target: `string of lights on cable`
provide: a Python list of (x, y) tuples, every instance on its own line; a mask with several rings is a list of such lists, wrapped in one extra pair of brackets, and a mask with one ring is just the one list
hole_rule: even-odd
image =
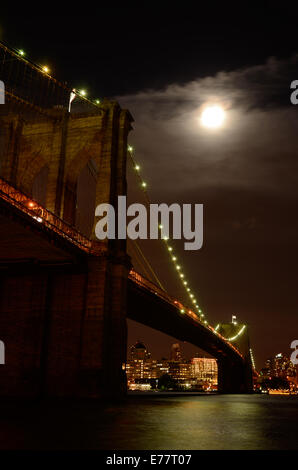
[[(51, 69), (49, 65), (43, 64), (37, 64), (28, 58), (26, 52), (22, 49), (13, 49), (9, 48), (10, 52), (16, 56), (17, 56), (19, 60), (23, 61), (25, 63), (33, 69), (39, 72), (58, 85), (67, 89), (67, 85), (59, 82), (51, 75)], [(72, 90), (71, 88), (70, 105), (72, 100), (76, 97), (78, 97), (91, 105), (95, 106), (99, 106), (101, 103), (100, 99), (97, 98), (93, 99), (88, 99), (88, 94), (86, 89), (80, 89), (78, 90), (74, 88)], [(70, 112), (70, 107), (69, 110)]]
[[(177, 272), (178, 277), (182, 284), (193, 306), (196, 311), (197, 315), (203, 323), (207, 325), (208, 322), (202, 309), (199, 305), (197, 300), (189, 285), (189, 283), (183, 271), (182, 272), (182, 267), (179, 263), (178, 258), (174, 250), (173, 244), (167, 236), (162, 235), (163, 226), (159, 224), (159, 229), (162, 241), (163, 241), (166, 248)], [(141, 169), (140, 165), (136, 161), (134, 155), (134, 149), (130, 144), (128, 147), (128, 154), (132, 163), (133, 168), (138, 179), (140, 184), (141, 189), (143, 190), (145, 197), (147, 203), (150, 204), (150, 199), (148, 194), (147, 185), (143, 178), (141, 174)], [(184, 313), (184, 309), (181, 309), (181, 313)]]
[[(228, 341), (231, 342), (237, 340), (243, 333), (246, 328), (246, 325), (242, 325), (236, 335), (233, 336), (229, 338), (224, 338)], [(220, 324), (219, 324), (215, 327), (215, 331), (219, 331), (218, 330), (220, 326)], [(236, 324), (238, 323), (233, 323)]]

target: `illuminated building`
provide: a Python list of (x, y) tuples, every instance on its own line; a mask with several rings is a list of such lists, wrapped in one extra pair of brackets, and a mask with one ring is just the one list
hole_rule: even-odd
[(146, 389), (149, 387), (135, 387), (135, 384), (143, 381), (145, 385), (145, 383), (150, 380), (157, 379), (162, 375), (169, 372), (168, 360), (159, 360), (151, 359), (151, 355), (148, 351), (145, 345), (141, 342), (137, 342), (130, 350), (130, 359), (126, 365), (126, 371), (128, 387), (130, 389)]
[(262, 369), (263, 375), (266, 375), (270, 377), (277, 377), (281, 378), (294, 377), (296, 376), (296, 369), (289, 359), (289, 357), (282, 353), (278, 353), (275, 357), (268, 358), (266, 362), (266, 368)]
[(297, 393), (298, 385), (298, 368), (291, 362), (289, 357), (282, 353), (278, 353), (276, 356), (268, 358), (266, 361), (265, 367), (261, 369), (258, 381), (258, 387), (261, 391), (265, 390), (269, 390), (269, 393), (273, 393), (272, 391), (276, 390), (278, 394), (282, 388), (286, 389), (287, 393)]
[(179, 343), (172, 344), (169, 365), (169, 369), (168, 373), (177, 383), (183, 385), (186, 383), (190, 382), (191, 376), (191, 363), (183, 359)]
[(191, 360), (187, 361), (182, 358), (181, 350), (178, 343), (173, 344), (171, 348), (171, 360), (164, 359), (158, 360), (152, 358), (143, 342), (138, 341), (135, 345), (130, 348), (130, 359), (126, 365), (127, 384), (130, 390), (147, 390), (157, 385), (157, 381), (162, 375), (167, 374), (176, 382), (178, 388), (187, 389), (193, 388), (195, 389), (212, 390), (216, 388), (217, 384), (217, 363), (215, 359), (202, 357), (195, 357)]
[(195, 380), (198, 385), (202, 385), (202, 387), (206, 389), (213, 388), (217, 385), (218, 377), (218, 368), (216, 359), (212, 358), (198, 357), (194, 357), (191, 362), (192, 364), (192, 376)]

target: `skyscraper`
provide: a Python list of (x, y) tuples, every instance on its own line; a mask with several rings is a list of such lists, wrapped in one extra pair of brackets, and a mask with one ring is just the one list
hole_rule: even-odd
[(179, 343), (176, 343), (172, 344), (170, 357), (171, 361), (175, 361), (180, 362), (182, 360), (182, 356), (180, 347)]

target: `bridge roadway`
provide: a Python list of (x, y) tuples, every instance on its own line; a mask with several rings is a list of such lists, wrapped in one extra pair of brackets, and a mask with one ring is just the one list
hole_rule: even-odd
[[(97, 241), (89, 240), (61, 219), (1, 179), (0, 181), (0, 264), (5, 267), (20, 265), (33, 260), (39, 265), (48, 266), (74, 266), (83, 265), (87, 256), (101, 256), (107, 249), (107, 244)], [(127, 293), (127, 317), (183, 341), (187, 341), (199, 347), (218, 359), (219, 369), (219, 388), (223, 391), (232, 391), (247, 392), (246, 380), (245, 361), (241, 353), (210, 326), (203, 323), (194, 312), (182, 304), (179, 300), (172, 297), (155, 285), (131, 269), (128, 276)], [(234, 379), (238, 373), (238, 386)], [(239, 373), (242, 377), (239, 381)]]

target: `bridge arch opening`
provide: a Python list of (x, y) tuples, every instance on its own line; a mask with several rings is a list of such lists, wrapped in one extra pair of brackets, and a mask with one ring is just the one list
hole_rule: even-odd
[(91, 158), (78, 175), (76, 189), (76, 196), (75, 219), (75, 226), (80, 232), (89, 237), (91, 236), (91, 234), (94, 222), (95, 206), (96, 192), (96, 188), (98, 176), (98, 168), (94, 160)]
[(40, 204), (45, 207), (46, 205), (47, 186), (48, 180), (49, 171), (49, 167), (48, 165), (44, 165), (40, 170), (33, 180), (32, 189), (32, 195), (33, 199), (37, 201)]

